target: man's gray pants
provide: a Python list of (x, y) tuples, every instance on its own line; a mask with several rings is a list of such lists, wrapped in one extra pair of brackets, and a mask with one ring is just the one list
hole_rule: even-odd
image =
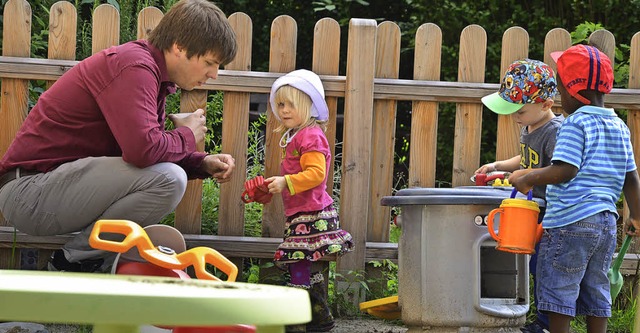
[(144, 226), (158, 223), (162, 218), (174, 210), (183, 196), (187, 186), (187, 175), (181, 167), (173, 163), (160, 163), (141, 169), (124, 162), (121, 157), (90, 157), (63, 164), (51, 172), (21, 177), (8, 183), (0, 189), (0, 210), (6, 220), (20, 231), (30, 235), (45, 236), (79, 232), (73, 239), (62, 247), (69, 262), (77, 262), (81, 260), (112, 257), (109, 253), (91, 248), (88, 243), (88, 239), (95, 222), (100, 219), (117, 219), (130, 220)]

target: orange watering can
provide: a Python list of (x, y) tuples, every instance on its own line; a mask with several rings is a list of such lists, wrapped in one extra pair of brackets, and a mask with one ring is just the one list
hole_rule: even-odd
[[(487, 224), (488, 230), (493, 239), (497, 241), (496, 249), (507, 252), (522, 254), (531, 254), (535, 253), (535, 245), (540, 239), (542, 235), (542, 225), (538, 222), (538, 218), (540, 210), (538, 204), (532, 200), (532, 191), (529, 191), (527, 199), (523, 199), (515, 198), (518, 191), (514, 188), (511, 195), (511, 198), (503, 200), (499, 208), (493, 209), (489, 214), (487, 218)], [(494, 228), (494, 219), (496, 214), (500, 214), (500, 221), (497, 235)]]

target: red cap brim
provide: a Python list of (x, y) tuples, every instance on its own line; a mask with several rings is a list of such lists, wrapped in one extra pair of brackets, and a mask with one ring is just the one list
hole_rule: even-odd
[(557, 63), (560, 56), (565, 52), (563, 51), (557, 51), (555, 52), (551, 52), (550, 55), (553, 60), (553, 61)]

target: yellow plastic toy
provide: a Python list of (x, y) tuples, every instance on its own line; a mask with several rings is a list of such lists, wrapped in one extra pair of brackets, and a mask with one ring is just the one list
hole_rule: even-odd
[(401, 310), (398, 303), (398, 295), (383, 298), (360, 303), (360, 310), (365, 311), (370, 314), (376, 317), (389, 320), (401, 319)]
[[(145, 231), (141, 226), (134, 222), (126, 220), (100, 220), (96, 222), (89, 239), (89, 243), (93, 248), (120, 253), (124, 253), (136, 246), (141, 257), (151, 263), (158, 266), (173, 269), (182, 270), (190, 266), (193, 266), (197, 279), (215, 280), (220, 281), (220, 279), (206, 271), (206, 264), (210, 264), (219, 269), (226, 274), (228, 282), (234, 282), (238, 273), (237, 267), (232, 262), (215, 250), (207, 247), (196, 247), (180, 253), (176, 253), (170, 249), (165, 249), (160, 246), (156, 248), (151, 241)], [(101, 233), (112, 233), (121, 234), (125, 236), (124, 240), (120, 242), (108, 240), (100, 238)]]

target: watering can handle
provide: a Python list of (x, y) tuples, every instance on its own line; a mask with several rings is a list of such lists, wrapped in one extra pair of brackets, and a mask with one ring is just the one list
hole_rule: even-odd
[(500, 241), (500, 237), (496, 234), (494, 227), (494, 222), (495, 214), (500, 214), (504, 211), (503, 210), (502, 208), (496, 208), (492, 210), (491, 210), (487, 217), (487, 225), (488, 231), (491, 236), (494, 240), (498, 242)]
[[(515, 198), (518, 192), (518, 190), (514, 187), (511, 194), (510, 198)], [(530, 190), (527, 195), (527, 200), (532, 200), (533, 198), (532, 190)]]

